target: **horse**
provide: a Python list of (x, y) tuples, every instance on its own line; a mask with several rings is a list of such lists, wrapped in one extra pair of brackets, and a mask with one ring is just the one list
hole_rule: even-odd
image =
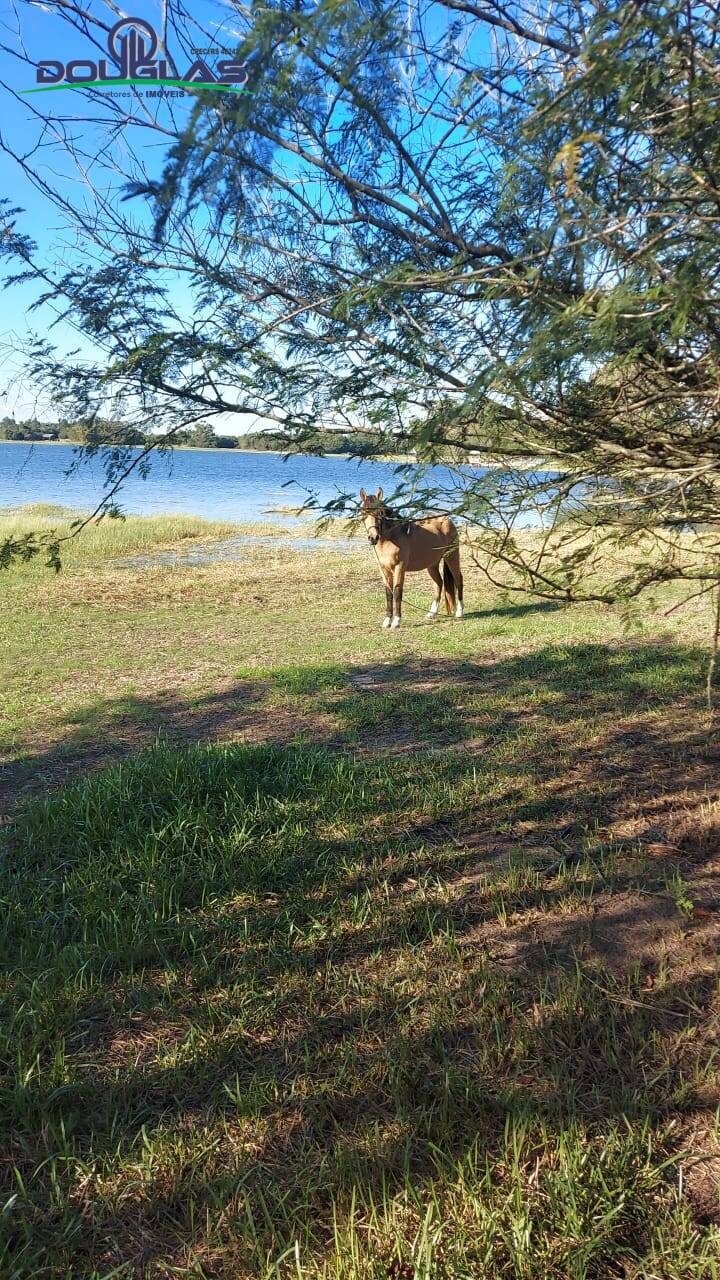
[(446, 515), (414, 520), (405, 519), (389, 509), (383, 502), (383, 491), (380, 487), (376, 495), (367, 495), (364, 489), (360, 490), (361, 514), (370, 544), (374, 549), (385, 582), (386, 594), (386, 614), (382, 624), (384, 628), (397, 629), (401, 621), (403, 587), (406, 572), (428, 571), (434, 585), (433, 599), (426, 617), (431, 620), (436, 617), (443, 588), (447, 613), (463, 618), (463, 578), (460, 566), (458, 529)]

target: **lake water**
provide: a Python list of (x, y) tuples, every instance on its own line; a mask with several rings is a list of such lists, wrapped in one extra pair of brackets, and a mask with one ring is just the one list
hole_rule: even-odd
[[(324, 503), (344, 493), (357, 494), (361, 486), (372, 491), (381, 485), (389, 496), (401, 480), (393, 463), (359, 461), (341, 457), (292, 456), (286, 460), (279, 454), (221, 450), (179, 450), (170, 455), (154, 459), (147, 479), (132, 475), (124, 484), (119, 500), (124, 511), (137, 514), (186, 513), (213, 519), (276, 523), (289, 522), (293, 517), (273, 513), (272, 508), (300, 506), (310, 490)], [(93, 509), (102, 496), (104, 474), (101, 459), (96, 456), (70, 471), (77, 457), (72, 445), (13, 443), (0, 443), (0, 508), (42, 502), (85, 510)], [(447, 480), (449, 473), (441, 466), (427, 471), (424, 484)], [(465, 468), (466, 477), (483, 475), (483, 469)]]

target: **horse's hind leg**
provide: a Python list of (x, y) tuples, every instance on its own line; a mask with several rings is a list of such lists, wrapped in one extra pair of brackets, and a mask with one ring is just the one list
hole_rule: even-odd
[(463, 577), (460, 566), (460, 556), (458, 548), (456, 547), (445, 556), (445, 563), (449, 568), (454, 580), (457, 602), (455, 614), (456, 618), (461, 619), (464, 613), (463, 598)]
[(435, 618), (438, 612), (440, 599), (442, 594), (442, 576), (440, 572), (439, 567), (436, 565), (428, 568), (428, 572), (434, 585), (433, 598), (430, 608), (426, 616), (429, 620)]

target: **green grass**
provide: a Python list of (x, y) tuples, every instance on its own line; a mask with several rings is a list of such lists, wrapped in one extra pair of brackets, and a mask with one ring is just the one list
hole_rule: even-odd
[[(712, 1276), (717, 1238), (697, 1228), (678, 1194), (664, 1112), (697, 1082), (698, 1062), (685, 1079), (671, 1058), (675, 992), (670, 984), (632, 1008), (639, 984), (602, 981), (594, 970), (556, 971), (530, 990), (523, 974), (495, 973), (484, 955), (463, 948), (464, 920), (443, 884), (459, 860), (457, 849), (418, 844), (375, 816), (391, 801), (396, 810), (458, 808), (478, 791), (507, 813), (491, 763), (482, 777), (443, 764), (407, 771), (311, 751), (240, 746), (180, 752), (164, 747), (31, 806), (12, 833), (3, 893), (3, 1110), (6, 1182), (4, 1275), (137, 1275), (142, 1260), (148, 1274), (385, 1276), (394, 1257), (411, 1275), (584, 1276)], [(508, 874), (489, 875), (484, 895), (491, 912)]]
[[(123, 570), (113, 563), (150, 533), (129, 521), (103, 549), (86, 540), (58, 579), (34, 566), (2, 580), (1, 692), (8, 819), (0, 831), (0, 1276), (28, 1278), (263, 1280), (718, 1280), (718, 924), (712, 899), (719, 828), (714, 749), (702, 716), (705, 614), (646, 616), (633, 636), (614, 610), (559, 610), (491, 591), (468, 567), (468, 621), (425, 624), (410, 609), (397, 636), (379, 630), (384, 601), (366, 558), (352, 550), (321, 554), (252, 546), (241, 564)], [(159, 520), (151, 532), (160, 547), (181, 535)], [(426, 585), (411, 578), (408, 597), (425, 606)]]

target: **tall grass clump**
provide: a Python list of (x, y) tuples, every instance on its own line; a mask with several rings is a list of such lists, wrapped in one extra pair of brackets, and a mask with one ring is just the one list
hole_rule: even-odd
[[(85, 561), (104, 560), (164, 547), (179, 546), (186, 542), (230, 536), (238, 530), (236, 524), (229, 521), (211, 521), (195, 516), (179, 514), (135, 515), (112, 519), (108, 517), (91, 522), (75, 537), (69, 537), (74, 520), (83, 519), (83, 513), (50, 504), (33, 504), (21, 508), (0, 510), (0, 537), (19, 538), (32, 534), (42, 536), (52, 533), (65, 540), (61, 544), (62, 563), (77, 564)], [(27, 574), (34, 566), (20, 563), (11, 572)], [(45, 571), (41, 556), (37, 571)]]

